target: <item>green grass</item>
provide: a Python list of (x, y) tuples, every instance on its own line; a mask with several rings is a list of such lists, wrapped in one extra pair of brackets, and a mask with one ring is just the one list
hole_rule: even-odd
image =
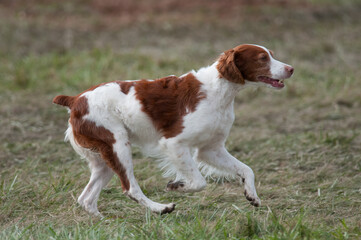
[[(192, 11), (161, 12), (157, 15), (145, 9), (144, 16), (131, 15), (118, 19), (116, 15), (105, 15), (80, 0), (61, 5), (56, 3), (28, 5), (0, 5), (0, 127), (0, 239), (359, 239), (361, 235), (361, 113), (360, 82), (361, 19), (359, 15), (361, 6), (356, 0), (336, 5), (337, 1), (308, 1), (307, 6), (293, 0), (286, 7), (276, 4), (264, 6), (236, 6), (226, 14), (210, 6)], [(63, 139), (67, 123), (67, 110), (51, 104), (52, 97), (61, 94), (74, 95), (94, 84), (119, 79), (157, 78), (173, 74), (178, 75), (209, 64), (224, 50), (245, 42), (258, 43), (271, 48), (280, 60), (291, 64), (296, 68), (294, 77), (286, 82), (287, 88), (281, 91), (265, 89), (245, 89), (238, 94), (235, 104), (236, 119), (226, 146), (233, 155), (250, 166), (256, 174), (256, 186), (263, 205), (259, 208), (252, 207), (243, 196), (243, 188), (233, 181), (215, 182), (211, 178), (205, 191), (191, 194), (169, 193), (164, 190), (169, 179), (163, 179), (154, 159), (144, 158), (134, 149), (135, 174), (144, 193), (152, 200), (164, 203), (174, 202), (178, 205), (172, 214), (161, 216), (153, 214), (122, 194), (119, 180), (114, 177), (100, 195), (99, 209), (105, 216), (105, 220), (89, 216), (75, 201), (88, 181), (89, 171), (86, 162), (80, 159)]]

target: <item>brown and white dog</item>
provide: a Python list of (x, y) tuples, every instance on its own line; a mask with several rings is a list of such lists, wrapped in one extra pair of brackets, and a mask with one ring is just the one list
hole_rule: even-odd
[(175, 203), (161, 204), (150, 200), (142, 192), (133, 174), (132, 152), (131, 146), (138, 146), (144, 154), (158, 158), (166, 176), (175, 175), (174, 180), (168, 183), (167, 190), (186, 192), (196, 192), (205, 188), (207, 182), (201, 173), (238, 177), (244, 184), (246, 198), (253, 206), (260, 206), (261, 202), (257, 195), (254, 183), (254, 174), (251, 168), (235, 158), (226, 150), (225, 143), (234, 120), (233, 104), (235, 96), (241, 89), (254, 84), (279, 89), (284, 87), (283, 80), (292, 76), (294, 69), (290, 66), (274, 59), (272, 52), (262, 46), (246, 44), (235, 47), (221, 54), (217, 61), (210, 66), (184, 74), (180, 77), (170, 76), (155, 80), (117, 81), (97, 85), (76, 96), (56, 96), (52, 102), (69, 108), (70, 112), (69, 126), (67, 130), (65, 139), (69, 141), (77, 153), (88, 160), (91, 172), (90, 180), (78, 199), (78, 203), (90, 213), (100, 215), (96, 205), (102, 188), (107, 185), (114, 173), (119, 176), (124, 193), (132, 199), (158, 213), (170, 213), (175, 209)]

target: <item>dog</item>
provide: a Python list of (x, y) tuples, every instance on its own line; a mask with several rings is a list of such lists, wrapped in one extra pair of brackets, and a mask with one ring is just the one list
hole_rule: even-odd
[(69, 124), (64, 137), (80, 156), (88, 160), (91, 172), (90, 179), (77, 201), (89, 213), (100, 216), (97, 206), (98, 197), (103, 187), (107, 185), (115, 172), (118, 176), (124, 193), (131, 199), (157, 213), (163, 214), (172, 212), (175, 208), (175, 203), (161, 204), (148, 199), (143, 193), (134, 177), (131, 146), (138, 146), (144, 154), (158, 158), (166, 176), (174, 175), (175, 179), (167, 184), (166, 191), (195, 192), (200, 191), (206, 187), (206, 181), (201, 172), (208, 174), (216, 173), (220, 176), (232, 176), (244, 183), (244, 194), (247, 200), (256, 207), (261, 205), (254, 183), (254, 174), (251, 168), (234, 157), (226, 150), (225, 143), (235, 118), (233, 108), (235, 96), (243, 88), (253, 85), (270, 87), (274, 89), (281, 89), (285, 86), (283, 80), (292, 77), (294, 68), (275, 59), (272, 51), (258, 45), (243, 44), (222, 53), (213, 64), (195, 71), (191, 71), (179, 77), (171, 76), (153, 80), (115, 81), (97, 85), (75, 96), (60, 95), (53, 98), (53, 103), (67, 107), (70, 113)]

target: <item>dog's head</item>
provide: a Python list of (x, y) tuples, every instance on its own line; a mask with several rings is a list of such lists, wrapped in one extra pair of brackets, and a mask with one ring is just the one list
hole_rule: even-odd
[(294, 71), (293, 67), (274, 59), (273, 52), (261, 46), (248, 44), (240, 45), (223, 53), (218, 60), (217, 68), (221, 77), (233, 82), (241, 84), (250, 83), (255, 83), (279, 89), (284, 87), (283, 80), (291, 77)]

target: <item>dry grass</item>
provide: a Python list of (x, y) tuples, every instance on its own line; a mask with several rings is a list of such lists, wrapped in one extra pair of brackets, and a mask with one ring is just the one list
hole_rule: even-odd
[[(361, 37), (360, 5), (356, 0), (337, 4), (333, 1), (307, 1), (305, 5), (300, 1), (292, 1), (283, 6), (281, 1), (270, 1), (266, 4), (229, 1), (227, 6), (216, 2), (202, 8), (204, 1), (187, 1), (182, 5), (172, 0), (165, 7), (162, 0), (152, 8), (144, 1), (130, 14), (123, 16), (124, 10), (104, 11), (104, 5), (113, 3), (96, 1), (89, 5), (81, 1), (60, 3), (43, 1), (18, 4), (6, 2), (0, 4), (0, 102), (0, 226), (2, 239), (49, 239), (90, 239), (129, 238), (216, 239), (221, 238), (248, 239), (356, 239), (360, 237), (361, 207), (361, 101), (359, 88)], [(287, 89), (277, 92), (266, 89), (248, 89), (239, 93), (235, 103), (236, 120), (227, 143), (228, 149), (238, 158), (252, 167), (256, 174), (259, 195), (263, 202), (263, 207), (256, 209), (250, 206), (241, 194), (242, 187), (233, 182), (217, 183), (211, 181), (206, 190), (195, 194), (164, 193), (164, 188), (168, 180), (163, 178), (152, 159), (143, 159), (135, 148), (135, 173), (143, 190), (152, 200), (177, 203), (176, 212), (166, 216), (153, 215), (121, 194), (119, 182), (115, 177), (100, 197), (99, 209), (108, 217), (107, 221), (89, 217), (74, 201), (87, 182), (88, 170), (85, 162), (81, 162), (69, 145), (62, 141), (66, 125), (67, 112), (51, 104), (52, 96), (59, 94), (74, 94), (96, 83), (118, 79), (156, 78), (172, 74), (179, 74), (211, 63), (221, 51), (245, 42), (257, 43), (271, 48), (279, 59), (291, 64), (296, 68), (295, 76), (286, 83)]]

